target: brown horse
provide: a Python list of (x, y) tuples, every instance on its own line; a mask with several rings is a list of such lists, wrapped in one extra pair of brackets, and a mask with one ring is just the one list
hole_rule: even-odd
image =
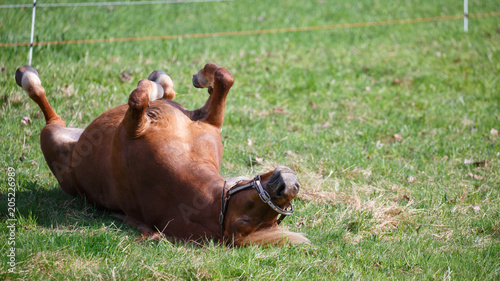
[(293, 171), (286, 167), (278, 167), (274, 170), (249, 180), (234, 182), (219, 175), (222, 152), (221, 130), (227, 95), (234, 82), (233, 76), (228, 70), (210, 62), (193, 77), (193, 85), (198, 88), (208, 88), (209, 98), (203, 107), (191, 112), (171, 99), (176, 95), (171, 78), (161, 71), (155, 71), (146, 79), (141, 80), (130, 95), (128, 103), (104, 112), (85, 129), (67, 128), (64, 121), (49, 104), (36, 69), (24, 65), (16, 71), (16, 81), (40, 107), (47, 122), (41, 133), (41, 147), (47, 163), (63, 190), (73, 196), (81, 195), (96, 205), (118, 213), (128, 223), (137, 227), (144, 237), (158, 238), (163, 237), (188, 241), (202, 241), (210, 239), (220, 243), (240, 245), (278, 243), (308, 243), (307, 237), (284, 230), (278, 226), (280, 219), (292, 213), (291, 200), (295, 198), (299, 190), (299, 184)]

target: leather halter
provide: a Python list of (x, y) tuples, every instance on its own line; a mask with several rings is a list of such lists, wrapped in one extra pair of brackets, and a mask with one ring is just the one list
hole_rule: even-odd
[(222, 232), (222, 236), (224, 236), (224, 220), (228, 202), (232, 195), (238, 192), (248, 188), (254, 188), (258, 193), (262, 201), (268, 205), (275, 211), (281, 215), (279, 219), (278, 217), (277, 223), (280, 224), (283, 219), (287, 216), (293, 214), (293, 207), (291, 203), (289, 203), (290, 209), (283, 209), (278, 206), (272, 201), (270, 196), (268, 192), (263, 188), (261, 181), (261, 176), (257, 175), (251, 182), (238, 186), (235, 185), (228, 189), (227, 193), (225, 192), (226, 180), (222, 189), (221, 208), (221, 212), (219, 218), (220, 223)]

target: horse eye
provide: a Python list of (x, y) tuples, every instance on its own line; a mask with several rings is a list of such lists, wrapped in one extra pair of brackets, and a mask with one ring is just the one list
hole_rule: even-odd
[(246, 224), (251, 222), (249, 219), (245, 218), (239, 218), (238, 217), (237, 222), (244, 223)]

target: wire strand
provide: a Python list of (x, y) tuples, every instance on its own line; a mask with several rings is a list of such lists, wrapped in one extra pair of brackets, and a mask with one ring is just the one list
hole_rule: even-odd
[[(281, 28), (258, 30), (234, 31), (206, 33), (170, 35), (120, 38), (89, 39), (58, 41), (48, 41), (34, 42), (33, 46), (60, 45), (77, 44), (100, 43), (125, 42), (136, 41), (165, 40), (171, 39), (192, 38), (221, 37), (226, 36), (251, 35), (279, 33), (309, 31), (341, 29), (362, 27), (379, 26), (414, 23), (429, 22), (452, 20), (462, 19), (464, 15), (451, 15), (447, 16), (431, 17), (409, 19), (391, 20), (371, 22), (353, 23), (316, 26), (303, 27)], [(469, 14), (468, 18), (495, 17), (500, 16), (500, 12), (491, 12), (489, 13), (483, 13)], [(29, 46), (30, 42), (25, 42), (21, 43), (0, 43), (0, 47), (10, 47)]]
[[(76, 7), (87, 6), (85, 7), (94, 6), (108, 6), (131, 5), (135, 5), (158, 4), (167, 4), (190, 3), (213, 2), (222, 2), (235, 1), (233, 0), (155, 0), (153, 1), (121, 1), (99, 2), (75, 3), (41, 3), (37, 4), (37, 7)], [(27, 8), (33, 6), (30, 4), (7, 4), (5, 5), (0, 5), (0, 9), (15, 8)]]

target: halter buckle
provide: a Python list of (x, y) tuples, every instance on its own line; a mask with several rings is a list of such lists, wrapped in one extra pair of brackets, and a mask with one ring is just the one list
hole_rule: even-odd
[(271, 199), (271, 198), (267, 191), (263, 190), (259, 193), (259, 195), (260, 197), (263, 202), (267, 204)]

